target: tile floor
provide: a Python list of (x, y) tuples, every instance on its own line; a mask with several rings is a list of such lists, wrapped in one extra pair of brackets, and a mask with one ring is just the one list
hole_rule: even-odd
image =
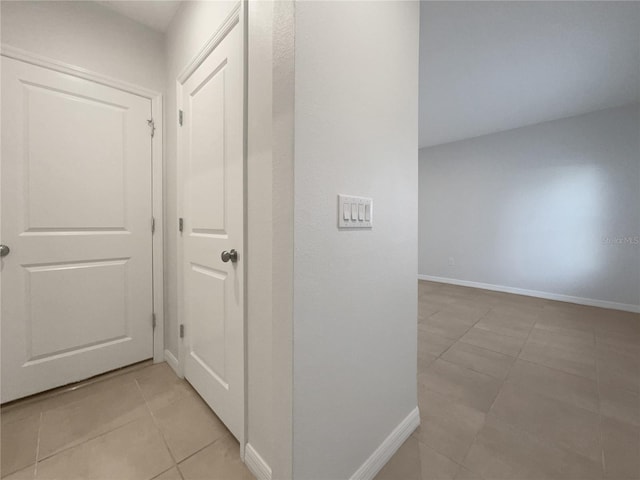
[(418, 384), (421, 425), (379, 474), (376, 480), (482, 479), (486, 480), (599, 479), (640, 480), (640, 315), (507, 294), (420, 281), (419, 285), (418, 358)]
[(187, 382), (176, 377), (166, 363), (154, 365), (146, 363), (107, 376), (71, 391), (54, 392), (3, 407), (1, 411), (1, 471), (3, 480), (49, 479), (160, 480), (248, 480), (254, 478), (240, 460), (238, 443)]
[[(640, 480), (640, 315), (447, 285), (419, 282), (418, 378), (421, 425), (380, 473), (376, 480), (481, 479), (488, 480), (597, 479)], [(137, 366), (74, 390), (32, 399), (2, 408), (1, 477), (8, 480), (41, 479), (170, 480), (185, 479), (230, 480), (254, 478), (239, 460), (238, 443), (186, 382), (177, 378), (166, 364)]]

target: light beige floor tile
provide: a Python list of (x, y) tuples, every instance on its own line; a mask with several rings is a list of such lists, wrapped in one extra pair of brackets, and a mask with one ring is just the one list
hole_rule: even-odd
[(450, 305), (456, 303), (460, 299), (450, 295), (446, 293), (442, 293), (442, 291), (438, 291), (436, 292), (431, 292), (426, 296), (423, 299), (431, 304), (441, 306)]
[(509, 384), (524, 387), (547, 397), (553, 398), (571, 405), (599, 413), (598, 385), (596, 381), (570, 374), (541, 365), (518, 359), (513, 366), (506, 381)]
[(461, 466), (458, 471), (455, 477), (455, 480), (483, 480), (481, 476), (480, 475), (473, 472), (462, 466)]
[(122, 375), (117, 375), (110, 372), (105, 374), (105, 378), (99, 377), (82, 382), (67, 388), (63, 388), (49, 395), (45, 392), (42, 396), (41, 404), (43, 413), (63, 406), (67, 406), (73, 404), (78, 404), (90, 397), (94, 397), (110, 393), (115, 390), (123, 388), (123, 385), (131, 386), (135, 386), (134, 373), (141, 369), (137, 368), (123, 369)]
[(447, 338), (456, 339), (460, 338), (471, 326), (471, 324), (461, 320), (454, 315), (447, 312), (440, 311), (427, 319), (419, 326), (420, 329), (425, 331), (429, 334), (442, 336)]
[(602, 310), (602, 314), (598, 316), (598, 321), (594, 322), (594, 331), (598, 334), (603, 334), (616, 335), (622, 337), (632, 338), (636, 340), (640, 339), (640, 314), (611, 310)]
[(154, 480), (183, 480), (181, 475), (177, 467), (173, 467), (165, 472), (164, 472), (153, 479)]
[(420, 449), (418, 441), (411, 435), (378, 474), (374, 480), (421, 480), (421, 472)]
[(11, 473), (15, 472), (35, 463), (38, 438), (38, 433), (40, 422), (40, 414), (35, 414), (25, 417), (18, 417), (13, 421), (2, 422), (0, 447), (1, 463), (0, 471), (3, 477)]
[(158, 430), (151, 418), (147, 416), (103, 435), (71, 448), (38, 463), (36, 479), (51, 480), (55, 479), (66, 480), (101, 480), (132, 480), (149, 479), (170, 468), (173, 462)]
[(542, 328), (549, 330), (569, 330), (582, 331), (588, 334), (593, 334), (593, 322), (590, 318), (580, 314), (574, 313), (569, 313), (545, 307), (545, 309), (536, 323)]
[(418, 350), (419, 354), (429, 354), (437, 357), (449, 348), (456, 340), (430, 333), (424, 330), (420, 326), (418, 329)]
[(254, 477), (242, 462), (239, 455), (239, 443), (228, 433), (226, 433), (215, 442), (179, 464), (179, 468), (184, 480), (253, 480)]
[(526, 340), (498, 334), (494, 332), (473, 327), (460, 339), (461, 342), (468, 343), (483, 348), (508, 355), (517, 356)]
[(424, 388), (420, 388), (419, 395), (419, 401), (421, 424), (415, 432), (415, 436), (421, 442), (442, 454), (458, 462), (462, 461), (466, 455), (477, 433), (483, 426), (485, 419), (485, 414), (475, 409), (459, 403), (451, 398)]
[(422, 352), (418, 349), (418, 371), (421, 372), (425, 370), (436, 360), (437, 356)]
[(502, 308), (520, 309), (527, 310), (533, 310), (542, 312), (546, 305), (543, 300), (538, 298), (501, 292), (489, 291), (484, 291), (481, 297), (491, 302), (493, 306), (498, 306)]
[(554, 446), (507, 424), (490, 414), (484, 427), (479, 433), (464, 462), (465, 467), (486, 479), (497, 480), (575, 480), (598, 479), (602, 478), (602, 466), (600, 461), (597, 462), (563, 448)]
[(179, 462), (206, 446), (220, 438), (227, 433), (227, 429), (209, 408), (202, 399), (197, 396), (184, 396), (154, 413), (155, 418), (176, 461)]
[(426, 280), (419, 280), (418, 283), (418, 289), (420, 293), (440, 290), (444, 284), (436, 282), (434, 282)]
[(483, 412), (488, 411), (500, 388), (502, 381), (493, 377), (438, 359), (432, 363), (426, 371), (418, 376), (418, 382), (419, 386), (456, 399), (463, 404)]
[(471, 325), (475, 323), (487, 314), (491, 310), (491, 306), (478, 301), (478, 300), (465, 297), (465, 298), (457, 300), (453, 303), (443, 305), (441, 309), (442, 311), (455, 316), (459, 320)]
[(502, 316), (513, 318), (532, 324), (538, 319), (539, 319), (544, 310), (542, 305), (536, 302), (531, 304), (523, 303), (525, 304), (519, 303), (516, 305), (512, 305), (508, 302), (493, 304), (491, 313)]
[(422, 480), (453, 480), (458, 471), (460, 466), (452, 460), (430, 448), (429, 446), (423, 444), (419, 444), (420, 459), (422, 476), (421, 475)]
[(611, 350), (631, 356), (637, 359), (640, 359), (640, 336), (638, 335), (621, 334), (614, 331), (602, 330), (604, 331), (598, 331), (595, 335), (598, 350)]
[(135, 378), (150, 409), (154, 412), (164, 407), (185, 396), (192, 396), (197, 395), (195, 391), (186, 380), (179, 378), (167, 363), (162, 363), (156, 364), (139, 372)]
[(630, 390), (635, 393), (640, 393), (640, 354), (636, 352), (634, 347), (619, 344), (612, 344), (608, 342), (604, 342), (598, 339), (597, 354), (598, 378), (602, 387), (615, 387)]
[(624, 342), (611, 341), (596, 337), (596, 353), (600, 364), (611, 368), (628, 370), (637, 373), (640, 368), (640, 346)]
[(503, 354), (462, 342), (457, 342), (443, 354), (441, 358), (448, 361), (472, 370), (492, 376), (503, 380), (507, 375), (516, 357), (514, 357)]
[(610, 386), (601, 386), (600, 390), (601, 412), (604, 415), (618, 420), (627, 423), (640, 426), (640, 395), (627, 390)]
[(552, 347), (593, 353), (595, 346), (595, 338), (593, 334), (581, 332), (574, 330), (563, 329), (549, 330), (536, 325), (532, 330), (529, 336), (529, 341)]
[(439, 306), (432, 304), (426, 301), (419, 301), (418, 310), (418, 323), (422, 323), (428, 318), (432, 315), (436, 313), (440, 310)]
[(560, 348), (536, 342), (529, 339), (523, 348), (519, 356), (521, 359), (573, 374), (596, 380), (597, 376), (596, 369), (595, 350), (581, 349), (577, 350), (566, 348)]
[[(148, 414), (142, 395), (133, 379), (115, 379), (87, 387), (81, 392), (74, 392), (64, 396), (57, 397), (51, 401), (56, 403), (56, 408), (45, 410), (42, 415), (42, 423), (40, 436), (39, 459), (43, 459), (59, 451), (100, 435)], [(68, 403), (62, 403), (65, 398), (72, 400)]]
[(561, 320), (559, 323), (556, 318), (542, 317), (537, 320), (534, 326), (537, 332), (542, 332), (555, 333), (560, 335), (582, 339), (583, 341), (593, 345), (595, 335), (590, 327), (582, 324), (579, 325), (585, 328), (572, 328), (568, 325), (563, 325)]
[(605, 478), (609, 479), (622, 480), (636, 479), (640, 478), (640, 428), (621, 422), (617, 420), (604, 417), (601, 424), (602, 432), (603, 449), (605, 469)]
[(35, 464), (34, 464), (16, 472), (9, 474), (5, 476), (5, 472), (2, 472), (2, 480), (33, 480), (35, 473)]
[(507, 384), (501, 391), (491, 409), (490, 413), (511, 425), (538, 437), (543, 441), (549, 441), (597, 461), (601, 459), (601, 451), (599, 437), (599, 427), (600, 419), (598, 414), (568, 404), (551, 398), (545, 397), (523, 387)]
[(535, 320), (525, 320), (515, 317), (508, 316), (504, 314), (496, 314), (491, 312), (479, 321), (475, 326), (477, 328), (490, 331), (502, 335), (523, 339), (523, 340), (527, 338)]
[(40, 401), (25, 400), (13, 403), (7, 406), (3, 406), (0, 411), (0, 419), (2, 426), (6, 423), (12, 422), (32, 416), (39, 416), (42, 411), (42, 402)]
[(598, 364), (598, 380), (602, 389), (613, 388), (628, 390), (636, 394), (640, 394), (640, 371), (636, 371), (633, 369), (628, 369), (614, 368)]

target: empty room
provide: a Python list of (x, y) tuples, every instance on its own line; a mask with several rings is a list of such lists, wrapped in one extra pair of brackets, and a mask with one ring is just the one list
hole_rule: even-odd
[(640, 478), (640, 103), (640, 3), (616, 2), (424, 2), (421, 7), (420, 69), (418, 398), (422, 425), (388, 467), (384, 478), (419, 478), (446, 478), (521, 479)]
[(489, 2), (246, 0), (78, 0), (74, 1), (2, 0), (0, 4), (1, 139), (0, 166), (0, 477), (4, 480), (640, 480), (640, 2)]

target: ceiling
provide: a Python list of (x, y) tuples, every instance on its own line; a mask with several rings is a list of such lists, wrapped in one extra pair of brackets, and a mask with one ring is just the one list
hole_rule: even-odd
[(420, 70), (420, 147), (431, 146), (640, 101), (640, 2), (426, 2), (422, 1), (421, 8)]
[(170, 23), (181, 4), (181, 0), (145, 0), (141, 1), (135, 0), (107, 0), (96, 2), (151, 28), (160, 32), (166, 32)]

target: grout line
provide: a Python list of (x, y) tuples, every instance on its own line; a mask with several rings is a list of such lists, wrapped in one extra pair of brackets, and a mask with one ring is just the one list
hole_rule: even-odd
[(76, 443), (74, 443), (52, 453), (38, 460), (38, 462), (46, 460), (67, 451), (89, 442), (118, 430), (127, 426), (141, 419), (143, 417), (137, 417), (126, 422), (116, 427), (104, 432), (94, 435)]
[(36, 453), (34, 467), (34, 471), (33, 478), (35, 479), (37, 475), (38, 464), (39, 460), (39, 455), (41, 435), (41, 433), (44, 413), (41, 409), (39, 420), (39, 422), (37, 438)]
[[(458, 339), (455, 339), (453, 343), (438, 355), (436, 359), (441, 359), (442, 355), (448, 352), (454, 345), (458, 343), (461, 339), (465, 335), (478, 323), (488, 315), (491, 312), (492, 308), (490, 306), (489, 310), (482, 315), (472, 324), (464, 332)], [(443, 361), (447, 361), (446, 360), (442, 358)], [(481, 371), (477, 373), (482, 373)], [(448, 362), (451, 363), (453, 362)]]
[[(213, 441), (208, 443), (191, 454), (186, 457), (182, 460), (179, 462), (182, 463), (196, 455), (205, 449), (221, 440), (226, 434), (226, 432), (224, 432), (221, 436), (217, 438)], [(229, 435), (231, 435), (230, 432)]]
[(151, 480), (154, 480), (158, 478), (168, 472), (174, 468), (178, 471), (178, 475), (180, 476), (180, 479), (184, 479), (177, 465), (175, 465), (153, 477)]
[[(498, 398), (503, 390), (505, 385), (518, 358), (516, 355), (516, 360), (511, 363), (507, 373), (503, 379), (499, 389), (484, 417), (484, 421), (482, 426), (477, 430), (472, 441), (470, 444), (469, 448), (466, 452), (462, 461), (464, 463), (471, 450), (475, 444), (477, 440), (479, 434), (485, 427), (487, 418), (489, 415)], [(518, 354), (519, 355), (522, 349), (527, 342), (533, 328), (534, 323), (528, 333), (527, 337), (523, 343)]]
[(134, 381), (145, 403), (145, 406), (152, 419), (153, 422), (156, 427), (169, 454), (174, 464), (174, 467), (178, 468), (178, 463), (166, 439), (165, 435), (158, 422), (153, 412), (150, 407), (146, 397), (140, 386), (137, 377)]

